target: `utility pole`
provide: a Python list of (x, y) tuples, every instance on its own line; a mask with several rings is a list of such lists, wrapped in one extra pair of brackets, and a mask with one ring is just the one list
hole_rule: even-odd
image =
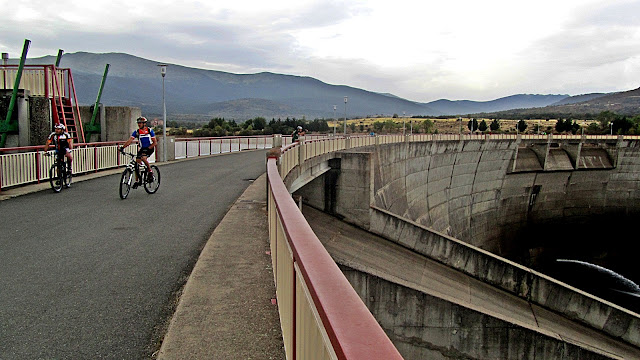
[(346, 127), (347, 129), (347, 105), (348, 97), (346, 96), (344, 96), (345, 111), (344, 128), (344, 136), (346, 137), (347, 132)]
[(335, 139), (336, 135), (336, 129), (338, 126), (338, 119), (336, 116), (336, 110), (338, 107), (337, 105), (333, 105), (333, 136)]
[(159, 64), (160, 69), (162, 77), (162, 91), (163, 113), (163, 162), (167, 162), (167, 157), (166, 153), (167, 143), (166, 129), (167, 125), (166, 114), (165, 91), (165, 77), (167, 68), (167, 64)]

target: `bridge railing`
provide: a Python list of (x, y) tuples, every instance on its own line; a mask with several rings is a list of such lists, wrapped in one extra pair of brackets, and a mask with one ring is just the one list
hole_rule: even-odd
[(267, 163), (268, 187), (268, 214), (270, 243), (279, 312), (287, 358), (308, 359), (402, 359), (400, 354), (345, 277), (312, 230), (290, 195), (282, 179), (302, 160), (325, 153), (345, 149), (347, 142), (343, 137), (294, 144), (284, 147), (279, 160), (279, 170), (276, 158), (269, 158)]
[[(44, 146), (35, 146), (0, 148), (0, 191), (7, 188), (39, 182), (48, 180), (48, 171), (54, 159), (42, 155)], [(255, 149), (267, 149), (273, 147), (273, 136), (257, 136), (253, 137), (192, 138), (178, 138), (175, 142), (176, 159), (186, 158)], [(72, 153), (74, 157), (73, 168), (74, 175), (122, 166), (128, 160), (117, 153), (117, 147), (125, 141), (113, 142), (85, 143), (74, 144)], [(282, 136), (283, 144), (292, 144), (291, 136)], [(327, 138), (323, 135), (306, 136), (312, 139)], [(156, 159), (156, 152), (148, 159), (153, 163)]]
[(196, 138), (177, 138), (175, 141), (175, 158), (180, 159), (217, 154), (227, 153), (255, 149), (268, 149), (272, 147), (273, 143), (273, 136), (240, 137), (218, 137)]
[[(38, 183), (49, 179), (48, 171), (55, 160), (55, 156), (44, 156), (44, 146), (30, 146), (27, 147), (0, 148), (0, 189), (31, 183)], [(127, 164), (130, 159), (118, 153), (118, 146), (125, 142), (107, 142), (103, 143), (82, 143), (75, 145), (72, 151), (73, 158), (72, 169), (74, 174), (80, 174), (118, 167)], [(149, 158), (149, 162), (155, 162), (155, 153)], [(54, 154), (53, 150), (48, 153)]]
[[(240, 136), (218, 137), (184, 138), (179, 138), (175, 139), (175, 159), (181, 159), (202, 156), (235, 152), (246, 150), (265, 149), (269, 149), (273, 147), (273, 135), (267, 135), (265, 136)], [(292, 144), (292, 136), (282, 136), (283, 147)], [(323, 135), (312, 135), (306, 137), (309, 139), (320, 139), (327, 137)]]

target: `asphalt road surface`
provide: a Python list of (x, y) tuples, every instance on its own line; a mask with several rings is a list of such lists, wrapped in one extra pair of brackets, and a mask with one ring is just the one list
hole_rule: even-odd
[(118, 193), (119, 174), (76, 183), (56, 195), (50, 189), (0, 202), (0, 359), (149, 359), (157, 348), (175, 304), (176, 295), (188, 277), (205, 242), (228, 209), (253, 180), (265, 171), (265, 151), (252, 151), (161, 165), (161, 186), (156, 194), (148, 195), (142, 187), (132, 191), (126, 200), (120, 200)]

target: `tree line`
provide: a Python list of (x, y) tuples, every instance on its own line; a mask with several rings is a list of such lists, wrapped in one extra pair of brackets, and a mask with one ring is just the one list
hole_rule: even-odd
[[(321, 133), (330, 131), (329, 122), (334, 122), (334, 119), (316, 119), (312, 120), (291, 118), (287, 117), (285, 120), (272, 118), (269, 122), (263, 117), (257, 117), (238, 123), (234, 120), (227, 120), (217, 117), (212, 119), (207, 123), (190, 123), (171, 121), (167, 122), (169, 135), (186, 135), (190, 129), (195, 137), (248, 136), (277, 134), (290, 135), (297, 126), (302, 126), (306, 131)], [(640, 134), (640, 114), (632, 117), (618, 114), (611, 111), (603, 111), (594, 117), (595, 121), (585, 127), (577, 120), (570, 117), (557, 119), (554, 127), (544, 124), (552, 118), (542, 118), (543, 123), (536, 124), (529, 128), (529, 124), (523, 119), (519, 119), (516, 125), (517, 131), (523, 133), (527, 131), (538, 133), (561, 133), (610, 134), (631, 135)], [(346, 126), (353, 132), (397, 133), (402, 131), (403, 123), (397, 122), (397, 119), (378, 120), (369, 125), (359, 124), (352, 122)], [(488, 132), (498, 133), (503, 132), (500, 118), (478, 120), (471, 116), (466, 125), (470, 132)], [(434, 120), (421, 116), (413, 116), (412, 118), (421, 120), (413, 125), (413, 133), (438, 133)], [(336, 132), (341, 134), (344, 130), (344, 120), (339, 120), (336, 125)], [(162, 132), (162, 126), (153, 129), (157, 132)], [(406, 130), (410, 126), (407, 119)]]
[[(629, 117), (625, 115), (617, 114), (611, 111), (604, 111), (595, 116), (596, 121), (591, 123), (585, 127), (576, 120), (571, 118), (562, 118), (558, 119), (553, 127), (549, 126), (544, 127), (539, 124), (534, 124), (532, 131), (538, 133), (553, 132), (561, 134), (576, 134), (581, 131), (587, 134), (606, 134), (629, 135), (635, 135), (640, 134), (640, 115)], [(467, 128), (472, 132), (477, 131), (484, 132), (489, 129), (493, 132), (499, 132), (501, 127), (500, 123), (500, 119), (493, 119), (489, 126), (484, 119), (479, 123), (476, 118), (471, 118), (467, 124)], [(517, 131), (524, 133), (529, 126), (524, 119), (519, 119), (516, 125)], [(548, 117), (545, 121), (551, 120)]]
[[(297, 126), (303, 126), (304, 129), (313, 132), (326, 132), (330, 129), (326, 119), (316, 119), (309, 121), (305, 119), (287, 118), (284, 120), (272, 118), (269, 122), (263, 117), (257, 117), (245, 121), (239, 124), (234, 120), (227, 120), (217, 117), (211, 119), (208, 123), (198, 126), (194, 126), (194, 123), (179, 123), (175, 121), (167, 121), (168, 135), (186, 135), (189, 130), (193, 130), (193, 136), (198, 137), (248, 136), (277, 134), (290, 135)], [(157, 132), (164, 130), (160, 126), (153, 129)]]

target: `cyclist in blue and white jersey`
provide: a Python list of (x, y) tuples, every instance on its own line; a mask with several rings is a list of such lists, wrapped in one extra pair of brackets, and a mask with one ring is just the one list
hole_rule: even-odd
[[(147, 158), (152, 155), (157, 144), (157, 141), (153, 129), (148, 128), (146, 124), (148, 120), (144, 117), (140, 117), (136, 120), (138, 127), (138, 129), (134, 131), (129, 139), (125, 142), (121, 148), (121, 150), (127, 147), (136, 139), (138, 139), (138, 148), (139, 148), (136, 159), (139, 165), (142, 161), (145, 163), (148, 172), (151, 168)], [(141, 184), (139, 184), (138, 174), (136, 172), (136, 184), (134, 184), (134, 188)]]

